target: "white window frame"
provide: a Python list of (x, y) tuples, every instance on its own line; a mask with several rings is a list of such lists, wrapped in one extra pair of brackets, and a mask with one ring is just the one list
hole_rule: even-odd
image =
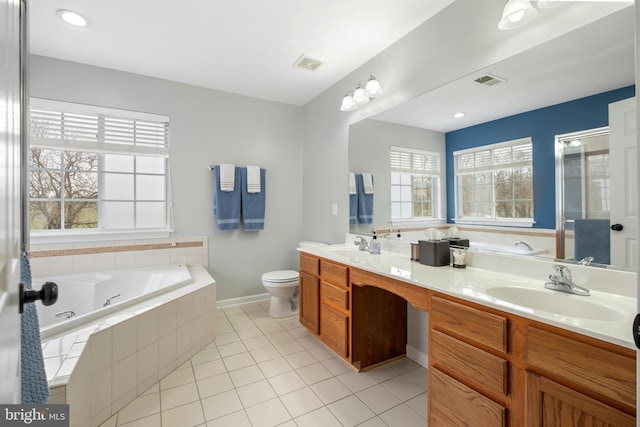
[[(482, 225), (488, 225), (518, 227), (532, 227), (535, 223), (534, 218), (499, 218), (495, 216), (495, 207), (496, 203), (495, 198), (493, 180), (492, 183), (492, 195), (491, 195), (493, 206), (492, 217), (466, 217), (460, 216), (462, 199), (460, 201), (460, 180), (462, 175), (476, 172), (492, 172), (492, 181), (494, 176), (493, 172), (525, 166), (531, 166), (533, 175), (533, 146), (531, 137), (527, 137), (514, 140), (491, 144), (453, 152), (454, 174), (454, 187), (455, 217), (450, 219), (457, 224)], [(521, 146), (528, 144), (531, 146), (531, 160), (524, 162), (516, 162), (496, 164), (493, 155), (495, 150), (502, 149), (509, 147)], [(465, 154), (478, 153), (489, 152), (492, 160), (490, 165), (472, 169), (469, 169), (464, 172), (458, 171), (458, 156)], [(535, 201), (532, 193), (532, 201), (535, 207)]]
[[(49, 136), (46, 128), (42, 136), (29, 135), (30, 147), (62, 151), (74, 151), (94, 153), (101, 157), (105, 154), (116, 154), (132, 156), (160, 157), (165, 159), (164, 190), (165, 215), (166, 221), (165, 225), (160, 227), (107, 229), (101, 228), (92, 229), (30, 230), (31, 243), (37, 244), (95, 241), (97, 239), (109, 241), (154, 238), (167, 238), (173, 230), (172, 224), (169, 145), (169, 117), (162, 115), (103, 107), (37, 98), (30, 98), (30, 109), (101, 117), (97, 132), (93, 127), (84, 136), (80, 134), (72, 139), (65, 139), (53, 130)], [(105, 141), (103, 122), (105, 118), (151, 122), (160, 130), (150, 137), (132, 136), (124, 134), (112, 135), (118, 142)], [(99, 206), (103, 201), (103, 176), (102, 161), (99, 159), (97, 172), (98, 180), (98, 228), (103, 220), (103, 209)], [(134, 197), (133, 204), (144, 201)], [(135, 177), (137, 173), (134, 168), (134, 172), (127, 172)], [(140, 176), (147, 174), (141, 172)]]
[[(391, 146), (389, 154), (390, 158), (390, 206), (389, 204), (391, 223), (394, 226), (416, 226), (437, 224), (441, 224), (445, 221), (441, 216), (441, 188), (442, 182), (441, 178), (442, 164), (441, 153), (434, 151), (417, 149), (405, 147)], [(413, 176), (425, 176), (432, 179), (432, 216), (426, 217), (393, 218), (393, 212), (392, 189), (395, 185), (391, 184), (393, 174), (400, 174), (411, 175), (413, 180)], [(396, 153), (400, 153), (400, 155), (415, 155), (429, 157), (435, 160), (433, 167), (430, 168), (418, 167), (410, 160), (405, 159), (404, 162), (398, 159)]]

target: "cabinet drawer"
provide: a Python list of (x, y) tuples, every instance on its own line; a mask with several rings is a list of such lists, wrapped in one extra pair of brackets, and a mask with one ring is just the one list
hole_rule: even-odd
[(347, 310), (349, 309), (349, 291), (332, 285), (322, 281), (321, 290), (322, 300), (331, 304), (340, 309)]
[(348, 288), (348, 269), (346, 266), (338, 265), (322, 259), (320, 262), (320, 274), (324, 280), (326, 280), (334, 284), (340, 285)]
[(490, 427), (505, 427), (507, 421), (506, 408), (436, 369), (430, 368), (428, 423), (429, 427), (475, 426)]
[(476, 348), (436, 330), (432, 330), (430, 343), (433, 366), (446, 368), (446, 370), (463, 379), (471, 385), (480, 389), (486, 389), (502, 395), (508, 395), (508, 362), (499, 357)]
[(345, 358), (349, 356), (348, 335), (348, 316), (333, 309), (325, 304), (321, 304), (320, 323), (320, 335), (322, 340), (339, 355)]
[(435, 328), (448, 331), (493, 349), (506, 353), (508, 349), (507, 332), (508, 334), (508, 321), (505, 317), (486, 312), (438, 297), (432, 297), (432, 313), (431, 318)]
[(300, 270), (307, 273), (314, 275), (319, 275), (319, 267), (320, 259), (316, 258), (303, 254), (300, 254)]
[(636, 402), (636, 372), (634, 359), (567, 337), (558, 335), (532, 326), (527, 326), (527, 335), (526, 362), (558, 377), (629, 406), (635, 408)]

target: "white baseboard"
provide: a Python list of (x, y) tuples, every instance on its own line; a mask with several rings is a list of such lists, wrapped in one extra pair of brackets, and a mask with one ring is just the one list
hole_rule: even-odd
[(424, 353), (409, 345), (406, 345), (406, 356), (417, 363), (426, 368), (428, 368), (428, 354)]
[(243, 297), (233, 298), (222, 300), (218, 300), (216, 304), (217, 308), (227, 307), (237, 305), (248, 303), (263, 301), (270, 299), (270, 293), (263, 293), (265, 294), (260, 294)]

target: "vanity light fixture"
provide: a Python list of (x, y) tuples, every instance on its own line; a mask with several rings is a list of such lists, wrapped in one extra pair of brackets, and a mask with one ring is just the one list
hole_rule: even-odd
[(57, 15), (66, 22), (71, 25), (78, 27), (85, 27), (89, 25), (89, 20), (82, 15), (76, 12), (68, 10), (61, 9), (56, 11)]
[(461, 118), (465, 116), (467, 114), (463, 112), (457, 112), (452, 115), (455, 118)]
[(354, 91), (347, 91), (342, 100), (341, 107), (340, 106), (341, 111), (350, 111), (355, 109), (359, 106), (369, 102), (382, 93), (381, 86), (375, 77), (372, 74), (365, 85), (359, 83)]
[(498, 24), (498, 28), (501, 30), (509, 30), (517, 28), (526, 24), (535, 18), (537, 14), (537, 10), (531, 4), (530, 0), (508, 0), (503, 10), (502, 16)]

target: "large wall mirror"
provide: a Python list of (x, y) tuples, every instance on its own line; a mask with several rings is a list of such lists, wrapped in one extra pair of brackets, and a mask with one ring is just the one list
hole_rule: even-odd
[[(452, 147), (463, 137), (487, 138), (485, 143), (497, 143), (500, 132), (514, 136), (503, 140), (532, 136), (534, 149), (533, 161), (535, 209), (533, 230), (556, 234), (556, 218), (565, 216), (556, 200), (556, 171), (556, 145), (558, 136), (608, 127), (608, 105), (635, 96), (634, 7), (631, 2), (566, 2), (557, 8), (581, 8), (580, 12), (566, 15), (584, 19), (584, 25), (428, 92), (407, 102), (351, 125), (349, 139), (350, 171), (371, 173), (375, 178), (374, 220), (372, 224), (351, 224), (350, 231), (357, 234), (371, 233), (373, 228), (404, 228), (391, 217), (390, 147), (396, 146), (441, 153), (443, 166), (441, 192), (430, 196), (435, 201), (433, 218), (451, 222), (453, 206), (451, 200), (453, 189), (451, 169)], [(633, 253), (617, 255), (612, 259), (635, 259), (637, 231), (630, 226), (628, 242), (622, 250)], [(494, 76), (505, 81), (494, 85), (483, 85), (474, 81), (485, 76)], [(573, 261), (573, 251), (562, 252), (551, 250), (549, 256)], [(636, 269), (635, 265), (627, 265), (622, 261), (610, 261), (611, 266)], [(524, 121), (530, 129), (525, 135), (518, 134), (519, 123)], [(490, 2), (499, 17), (501, 4)], [(455, 119), (452, 114), (463, 111), (467, 115)], [(611, 224), (621, 222), (612, 215)], [(606, 243), (592, 240), (593, 246)], [(611, 159), (611, 168), (616, 168), (615, 160)], [(474, 19), (469, 15), (460, 19)], [(599, 211), (597, 215), (610, 215)]]

